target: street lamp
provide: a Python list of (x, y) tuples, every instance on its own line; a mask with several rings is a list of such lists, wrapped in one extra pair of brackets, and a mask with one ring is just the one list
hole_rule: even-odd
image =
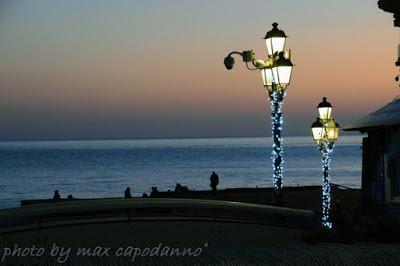
[(329, 217), (331, 199), (330, 180), (329, 172), (330, 168), (330, 155), (333, 150), (334, 144), (339, 136), (340, 127), (338, 123), (336, 123), (332, 115), (332, 105), (328, 102), (326, 97), (324, 97), (321, 103), (317, 107), (319, 115), (316, 120), (311, 126), (313, 137), (319, 149), (322, 153), (323, 184), (322, 189), (322, 225), (327, 228), (332, 228), (332, 224)]
[(272, 23), (273, 29), (267, 32), (264, 38), (266, 42), (267, 56), (266, 60), (256, 60), (253, 50), (248, 50), (241, 52), (230, 52), (224, 60), (225, 67), (229, 70), (233, 68), (235, 62), (232, 55), (236, 54), (241, 56), (246, 65), (249, 70), (257, 70), (261, 71), (263, 84), (268, 94), (271, 105), (271, 118), (272, 130), (273, 148), (271, 157), (273, 164), (273, 179), (275, 191), (274, 196), (276, 205), (282, 204), (282, 184), (283, 170), (282, 166), (283, 162), (282, 133), (283, 118), (282, 111), (283, 100), (288, 86), (290, 82), (293, 65), (290, 59), (291, 55), (290, 51), (284, 51), (285, 45), (286, 35), (282, 30), (278, 29), (278, 23)]

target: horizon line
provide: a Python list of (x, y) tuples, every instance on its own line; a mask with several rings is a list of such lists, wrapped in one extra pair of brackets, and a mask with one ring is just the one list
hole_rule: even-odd
[[(202, 137), (157, 137), (151, 138), (153, 137), (135, 138), (61, 138), (39, 139), (0, 139), (0, 142), (35, 142), (68, 141), (115, 141), (138, 140), (173, 140), (196, 139), (234, 139), (257, 138), (271, 138), (271, 136), (204, 136)], [(357, 132), (343, 132), (342, 136), (346, 137), (351, 136), (361, 136), (365, 134)], [(312, 134), (308, 135), (292, 135), (284, 136), (284, 138), (291, 137), (310, 137), (312, 140)]]

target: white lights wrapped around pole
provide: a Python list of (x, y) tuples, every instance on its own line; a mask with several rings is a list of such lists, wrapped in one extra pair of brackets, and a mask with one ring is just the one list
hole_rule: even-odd
[(272, 30), (268, 31), (265, 37), (268, 56), (264, 66), (261, 70), (264, 86), (267, 89), (271, 106), (271, 116), (272, 138), (273, 144), (271, 156), (273, 171), (273, 180), (275, 192), (274, 195), (274, 200), (276, 205), (282, 205), (283, 203), (282, 195), (283, 175), (283, 140), (282, 136), (283, 122), (283, 116), (282, 112), (283, 102), (286, 93), (286, 89), (290, 82), (291, 74), (293, 65), (290, 60), (290, 52), (286, 53), (284, 51), (286, 35), (282, 30), (278, 29), (278, 24), (273, 22), (272, 26), (273, 26)]
[(273, 179), (275, 191), (275, 200), (279, 204), (282, 200), (281, 190), (283, 183), (283, 149), (282, 144), (283, 140), (282, 136), (283, 122), (283, 116), (282, 111), (283, 101), (286, 93), (286, 89), (290, 82), (291, 74), (293, 65), (290, 60), (290, 54), (281, 51), (274, 54), (275, 55), (270, 55), (269, 59), (266, 63), (266, 66), (261, 70), (264, 84), (267, 89), (269, 95), (269, 99), (271, 103), (271, 118), (272, 134), (273, 146), (271, 155), (273, 171)]
[(318, 110), (319, 116), (316, 120), (311, 126), (312, 130), (313, 137), (319, 149), (322, 153), (322, 167), (323, 173), (322, 196), (322, 213), (321, 217), (323, 226), (330, 229), (332, 226), (329, 215), (331, 204), (331, 197), (330, 178), (329, 174), (331, 161), (330, 156), (333, 150), (335, 141), (338, 139), (339, 135), (340, 128), (339, 124), (334, 121), (332, 114), (332, 107), (330, 103), (326, 101), (326, 97), (324, 97), (322, 102), (318, 106)]
[(283, 149), (282, 145), (283, 139), (282, 137), (283, 121), (282, 107), (285, 94), (286, 91), (273, 89), (277, 86), (273, 83), (272, 89), (269, 93), (269, 97), (271, 104), (271, 116), (272, 136), (273, 144), (271, 157), (272, 161), (273, 173), (273, 177), (274, 187), (277, 194), (275, 200), (279, 202), (282, 201), (281, 196), (282, 183), (283, 175), (283, 162), (284, 164), (283, 155)]

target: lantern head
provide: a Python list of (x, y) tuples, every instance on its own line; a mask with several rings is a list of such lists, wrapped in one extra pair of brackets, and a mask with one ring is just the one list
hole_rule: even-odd
[(339, 124), (334, 121), (334, 119), (330, 119), (326, 124), (326, 136), (329, 142), (334, 142), (338, 140), (340, 128)]
[(278, 52), (278, 53), (283, 51), (284, 50), (285, 42), (287, 36), (286, 35), (282, 30), (278, 29), (278, 23), (274, 22), (276, 23), (272, 23), (273, 29), (267, 32), (265, 37), (264, 38), (266, 41), (267, 51), (269, 55), (273, 55)]
[(277, 84), (280, 89), (286, 89), (290, 82), (293, 65), (290, 59), (290, 58), (289, 54), (285, 54), (284, 52), (280, 52), (278, 55), (276, 60), (274, 60), (274, 64), (272, 68), (272, 72), (275, 83)]
[(313, 137), (315, 141), (318, 145), (324, 140), (326, 132), (325, 133), (324, 125), (323, 123), (319, 117), (317, 117), (316, 120), (311, 126)]
[(320, 102), (317, 108), (319, 113), (319, 117), (324, 120), (328, 119), (332, 119), (332, 105), (328, 102), (326, 97), (323, 97), (321, 104)]

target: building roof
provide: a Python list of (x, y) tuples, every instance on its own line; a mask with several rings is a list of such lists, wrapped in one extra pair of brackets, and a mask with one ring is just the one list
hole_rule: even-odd
[(343, 130), (348, 131), (366, 131), (369, 129), (374, 129), (386, 127), (392, 127), (400, 125), (400, 97), (396, 97), (393, 101), (389, 103), (385, 106), (381, 108), (376, 111), (371, 113), (364, 117), (354, 123), (344, 127)]
[(394, 13), (399, 13), (400, 11), (400, 2), (397, 0), (379, 0), (378, 3), (378, 7), (383, 10), (387, 12)]

